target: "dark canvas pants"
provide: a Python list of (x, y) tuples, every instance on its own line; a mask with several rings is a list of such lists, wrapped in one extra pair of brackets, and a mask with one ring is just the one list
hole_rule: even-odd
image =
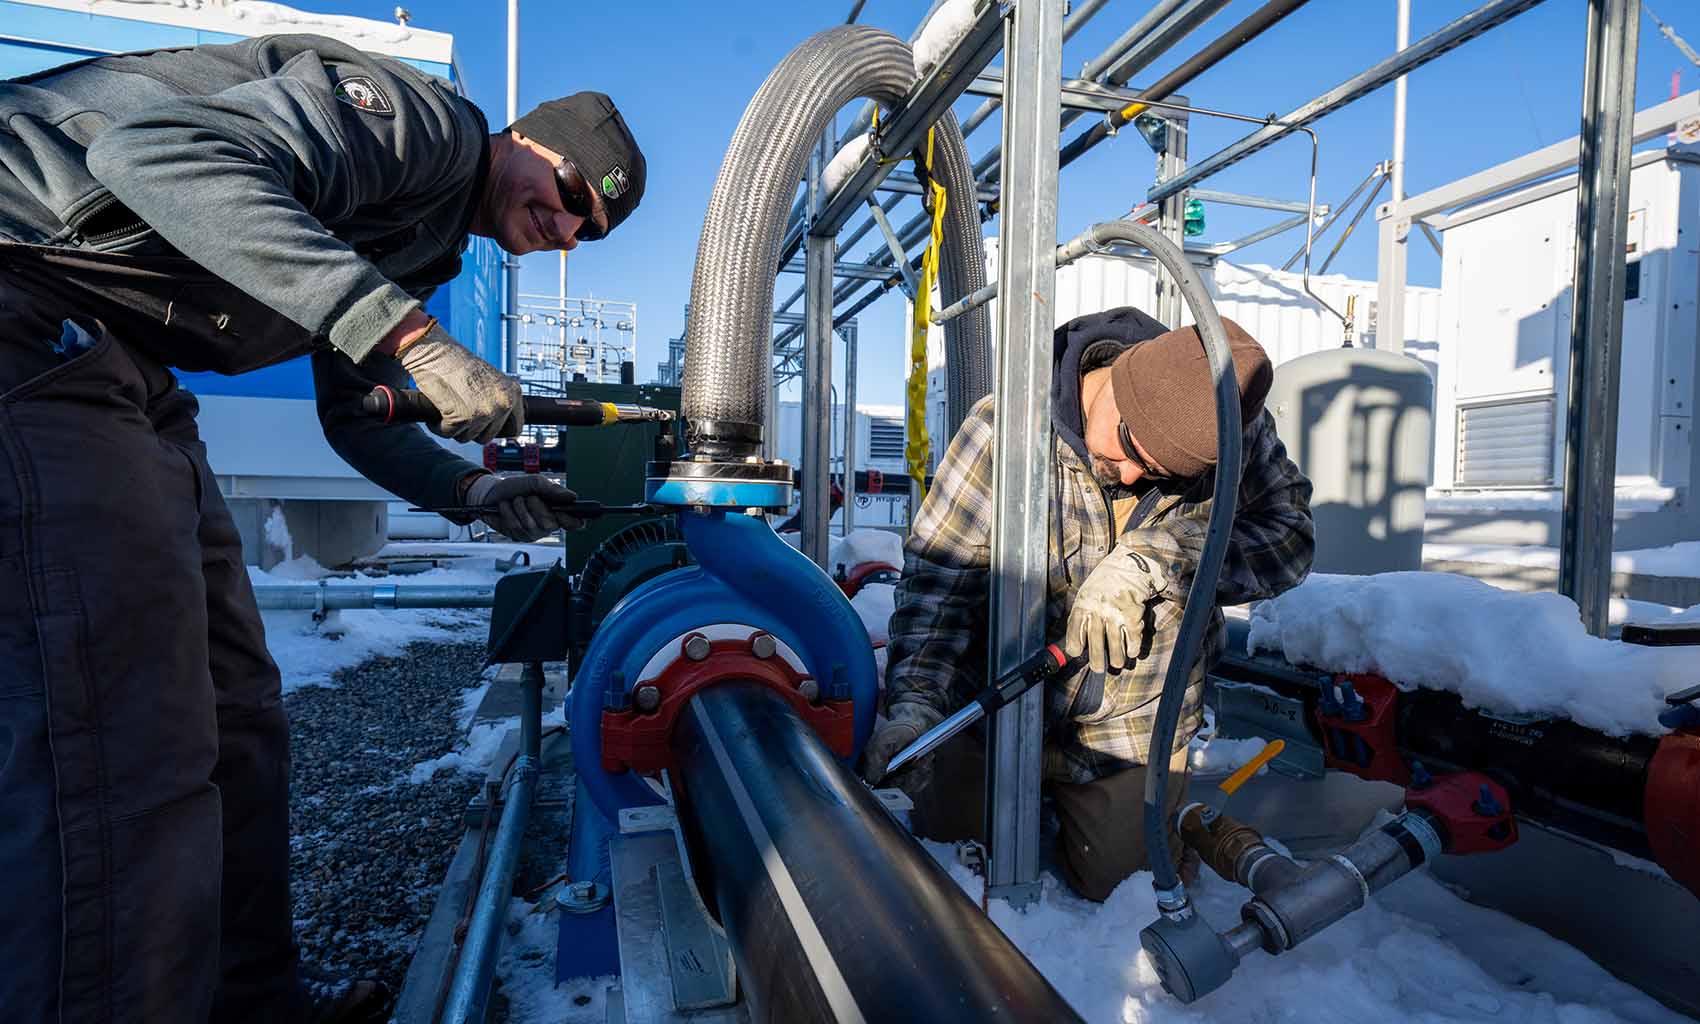
[(206, 463), (195, 425), (196, 403), (162, 367), (132, 355), (93, 320), (84, 321), (99, 343), (68, 362), (49, 348), (68, 309), (27, 295), (0, 273), (0, 908), (0, 1005), (8, 1022), (296, 1020), (298, 986), (288, 893), (288, 740), (277, 669), (268, 654), (235, 527)]
[[(1094, 901), (1105, 901), (1116, 886), (1135, 871), (1150, 867), (1142, 820), (1146, 769), (1142, 765), (1087, 783), (1046, 783), (1059, 824), (1054, 860), (1059, 874), (1077, 894)], [(936, 841), (984, 840), (983, 805), (985, 750), (976, 736), (960, 736), (935, 753), (931, 781), (912, 796), (911, 824), (916, 835)], [(1186, 784), (1185, 751), (1172, 760), (1167, 805), (1173, 814)], [(1171, 833), (1171, 845), (1178, 866), (1181, 849), (1178, 837)]]

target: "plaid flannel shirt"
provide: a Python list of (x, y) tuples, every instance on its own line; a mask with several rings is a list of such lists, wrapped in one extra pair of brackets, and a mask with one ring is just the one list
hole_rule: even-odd
[[(1135, 663), (1117, 673), (1085, 671), (1047, 687), (1045, 777), (1084, 783), (1148, 761), (1152, 726), (1189, 586), (1204, 544), (1214, 476), (1209, 473), (1176, 494), (1153, 488), (1142, 496), (1118, 539), (1114, 501), (1095, 480), (1089, 467), (1067, 443), (1054, 438), (1045, 636), (1052, 642), (1061, 642), (1076, 591), (1116, 542), (1131, 547), (1169, 568), (1170, 588), (1146, 609), (1146, 639)], [(905, 564), (890, 625), (887, 703), (920, 702), (945, 715), (966, 703), (987, 681), (989, 568), (992, 519), (993, 408), (990, 396), (979, 401), (950, 444), (905, 545)], [(1224, 651), (1225, 631), (1220, 607), (1272, 597), (1298, 584), (1309, 572), (1314, 551), (1314, 526), (1309, 507), (1311, 485), (1289, 458), (1267, 411), (1246, 430), (1238, 508), (1201, 655), (1191, 674), (1174, 750), (1180, 750), (1199, 729), (1204, 675)]]

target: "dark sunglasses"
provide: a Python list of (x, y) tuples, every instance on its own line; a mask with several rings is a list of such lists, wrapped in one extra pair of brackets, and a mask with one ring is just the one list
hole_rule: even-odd
[(554, 169), (559, 195), (563, 210), (570, 215), (581, 218), (582, 222), (576, 233), (576, 238), (581, 241), (595, 241), (603, 238), (608, 233), (597, 218), (597, 205), (593, 186), (570, 160), (564, 160)]
[(1141, 457), (1134, 445), (1132, 437), (1124, 421), (1118, 422), (1117, 431), (1120, 445), (1126, 457), (1142, 470), (1143, 475), (1155, 477), (1165, 476), (1158, 469)]

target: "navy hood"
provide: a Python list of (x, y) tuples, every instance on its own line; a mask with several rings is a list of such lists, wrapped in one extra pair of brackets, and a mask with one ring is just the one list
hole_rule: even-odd
[(1053, 375), (1051, 399), (1051, 419), (1056, 435), (1070, 445), (1087, 464), (1091, 464), (1084, 440), (1084, 411), (1081, 405), (1081, 378), (1085, 373), (1109, 364), (1126, 348), (1166, 333), (1168, 328), (1135, 307), (1120, 307), (1075, 318), (1055, 330), (1053, 337)]

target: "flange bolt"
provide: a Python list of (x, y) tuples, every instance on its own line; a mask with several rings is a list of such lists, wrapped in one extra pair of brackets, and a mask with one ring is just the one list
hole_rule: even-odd
[(705, 636), (699, 633), (687, 637), (683, 645), (683, 651), (686, 657), (693, 661), (703, 661), (710, 655), (711, 647), (709, 639)]

